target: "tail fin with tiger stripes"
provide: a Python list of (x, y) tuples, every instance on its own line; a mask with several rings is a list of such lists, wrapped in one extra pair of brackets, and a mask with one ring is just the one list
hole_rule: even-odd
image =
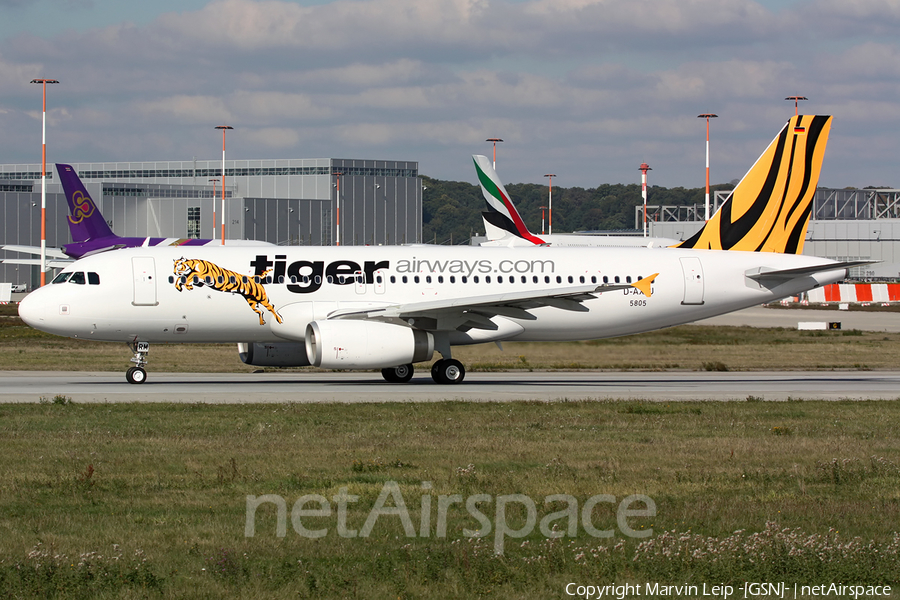
[(790, 119), (716, 213), (696, 235), (676, 246), (681, 248), (734, 250), (801, 254), (832, 120), (831, 116), (798, 115)]

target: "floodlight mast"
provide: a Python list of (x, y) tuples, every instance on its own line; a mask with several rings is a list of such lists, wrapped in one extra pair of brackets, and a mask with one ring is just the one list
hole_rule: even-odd
[(698, 114), (698, 118), (706, 118), (706, 162), (705, 205), (705, 211), (704, 215), (705, 221), (708, 221), (710, 217), (710, 201), (709, 156), (709, 123), (711, 118), (717, 118), (718, 115), (711, 113)]
[(232, 130), (233, 127), (226, 125), (221, 126), (216, 126), (215, 129), (222, 129), (222, 172), (221, 176), (222, 186), (221, 209), (221, 245), (225, 245), (225, 155), (225, 136), (226, 130)]
[(639, 169), (642, 173), (642, 188), (643, 210), (643, 234), (645, 238), (648, 236), (647, 203), (647, 171), (652, 170), (650, 166), (645, 162), (640, 165)]
[(799, 110), (798, 105), (799, 101), (805, 101), (809, 99), (807, 97), (799, 96), (790, 96), (785, 98), (785, 100), (793, 100), (795, 104), (795, 116), (799, 116)]
[(46, 286), (46, 272), (47, 268), (46, 253), (46, 84), (58, 84), (59, 80), (49, 79), (35, 79), (30, 82), (42, 84), (43, 92), (42, 117), (42, 166), (41, 189), (41, 225), (40, 270), (40, 287)]
[(496, 171), (496, 144), (499, 142), (503, 142), (503, 139), (497, 138), (489, 138), (485, 140), (493, 143), (493, 167)]
[(549, 216), (548, 234), (552, 236), (552, 178), (556, 176), (555, 174), (546, 174), (543, 176), (549, 178), (549, 187), (548, 202), (549, 210), (548, 208)]

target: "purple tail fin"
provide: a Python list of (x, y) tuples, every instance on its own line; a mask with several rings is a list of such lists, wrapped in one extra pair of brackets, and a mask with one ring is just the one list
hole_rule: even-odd
[(56, 164), (57, 169), (62, 186), (68, 202), (70, 214), (68, 222), (73, 242), (83, 242), (114, 235), (75, 171), (70, 165), (62, 164)]

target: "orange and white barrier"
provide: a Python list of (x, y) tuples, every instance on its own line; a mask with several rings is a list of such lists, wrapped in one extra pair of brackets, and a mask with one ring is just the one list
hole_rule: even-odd
[(900, 302), (900, 283), (894, 284), (832, 284), (810, 290), (807, 294), (808, 302), (813, 303), (839, 302), (844, 303), (877, 303)]

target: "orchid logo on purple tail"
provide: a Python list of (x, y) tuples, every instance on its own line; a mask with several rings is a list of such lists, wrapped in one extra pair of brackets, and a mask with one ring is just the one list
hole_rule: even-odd
[(95, 209), (95, 206), (89, 197), (85, 196), (80, 190), (73, 193), (72, 201), (73, 205), (72, 211), (72, 215), (68, 217), (69, 221), (73, 224), (81, 223), (84, 219), (90, 217), (93, 213)]

